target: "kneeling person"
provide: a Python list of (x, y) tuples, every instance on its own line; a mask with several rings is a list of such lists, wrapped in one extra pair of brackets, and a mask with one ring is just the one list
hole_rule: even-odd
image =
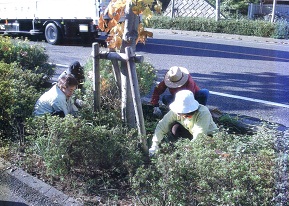
[(194, 95), (191, 91), (187, 90), (182, 90), (178, 92), (177, 91), (174, 102), (170, 104), (170, 110), (159, 122), (156, 127), (154, 135), (152, 141), (152, 145), (148, 152), (152, 155), (158, 150), (158, 146), (166, 134), (171, 132), (174, 138), (180, 138), (178, 137), (194, 139), (204, 134), (206, 135), (210, 135), (216, 132), (218, 129), (212, 118), (211, 114), (209, 110), (206, 106), (200, 104), (195, 100)]
[(46, 114), (57, 115), (61, 117), (63, 117), (67, 115), (67, 114), (76, 115), (76, 114), (78, 110), (74, 104), (73, 100), (71, 98), (74, 92), (78, 85), (78, 82), (74, 76), (70, 74), (69, 74), (62, 76), (58, 81), (50, 90), (46, 92), (39, 98), (34, 107), (34, 112), (32, 113), (36, 116), (38, 116)]

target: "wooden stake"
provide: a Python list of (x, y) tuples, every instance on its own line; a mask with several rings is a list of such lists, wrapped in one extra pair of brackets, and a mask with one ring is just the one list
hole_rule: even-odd
[(125, 50), (126, 54), (129, 59), (127, 63), (127, 65), (131, 90), (135, 113), (137, 124), (138, 133), (140, 137), (140, 141), (143, 145), (144, 151), (148, 151), (147, 142), (145, 137), (146, 133), (145, 129), (143, 113), (142, 106), (139, 89), (138, 81), (137, 76), (135, 63), (133, 60), (134, 53), (132, 48), (130, 47), (126, 47)]
[(99, 112), (100, 110), (100, 77), (99, 60), (99, 44), (97, 43), (93, 43), (92, 47), (93, 65), (93, 85), (94, 103), (94, 112)]

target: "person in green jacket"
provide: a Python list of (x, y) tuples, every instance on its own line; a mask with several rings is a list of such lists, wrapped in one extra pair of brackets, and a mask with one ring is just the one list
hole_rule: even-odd
[(167, 135), (170, 131), (175, 139), (180, 137), (187, 138), (193, 140), (203, 135), (211, 135), (218, 131), (218, 127), (214, 122), (211, 114), (208, 108), (204, 105), (200, 104), (195, 100), (193, 92), (189, 90), (182, 90), (176, 93), (175, 99), (169, 106), (170, 110), (158, 123), (155, 130), (154, 135), (152, 139), (152, 145), (149, 150), (150, 156), (154, 155), (158, 151), (160, 143), (166, 134)]

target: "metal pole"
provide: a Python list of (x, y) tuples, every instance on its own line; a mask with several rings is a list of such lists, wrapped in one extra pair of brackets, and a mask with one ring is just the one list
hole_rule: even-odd
[(220, 0), (216, 0), (216, 4), (215, 15), (215, 20), (218, 21), (219, 21), (220, 17)]
[(272, 12), (271, 23), (275, 22), (274, 21), (276, 9), (276, 6), (277, 0), (273, 0), (273, 5)]
[(171, 18), (174, 18), (174, 11), (175, 1), (173, 0), (171, 0), (172, 4), (171, 9)]

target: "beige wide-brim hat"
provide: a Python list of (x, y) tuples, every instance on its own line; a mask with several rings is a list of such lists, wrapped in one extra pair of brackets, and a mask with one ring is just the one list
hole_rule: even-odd
[(186, 68), (182, 67), (174, 66), (169, 69), (169, 70), (166, 74), (164, 80), (166, 86), (170, 88), (177, 88), (183, 86), (187, 81), (189, 77), (189, 72)]
[(194, 95), (190, 90), (182, 90), (178, 92), (177, 91), (174, 102), (172, 102), (169, 106), (172, 111), (179, 114), (185, 114), (190, 113), (196, 111), (199, 107), (200, 104), (195, 100)]

